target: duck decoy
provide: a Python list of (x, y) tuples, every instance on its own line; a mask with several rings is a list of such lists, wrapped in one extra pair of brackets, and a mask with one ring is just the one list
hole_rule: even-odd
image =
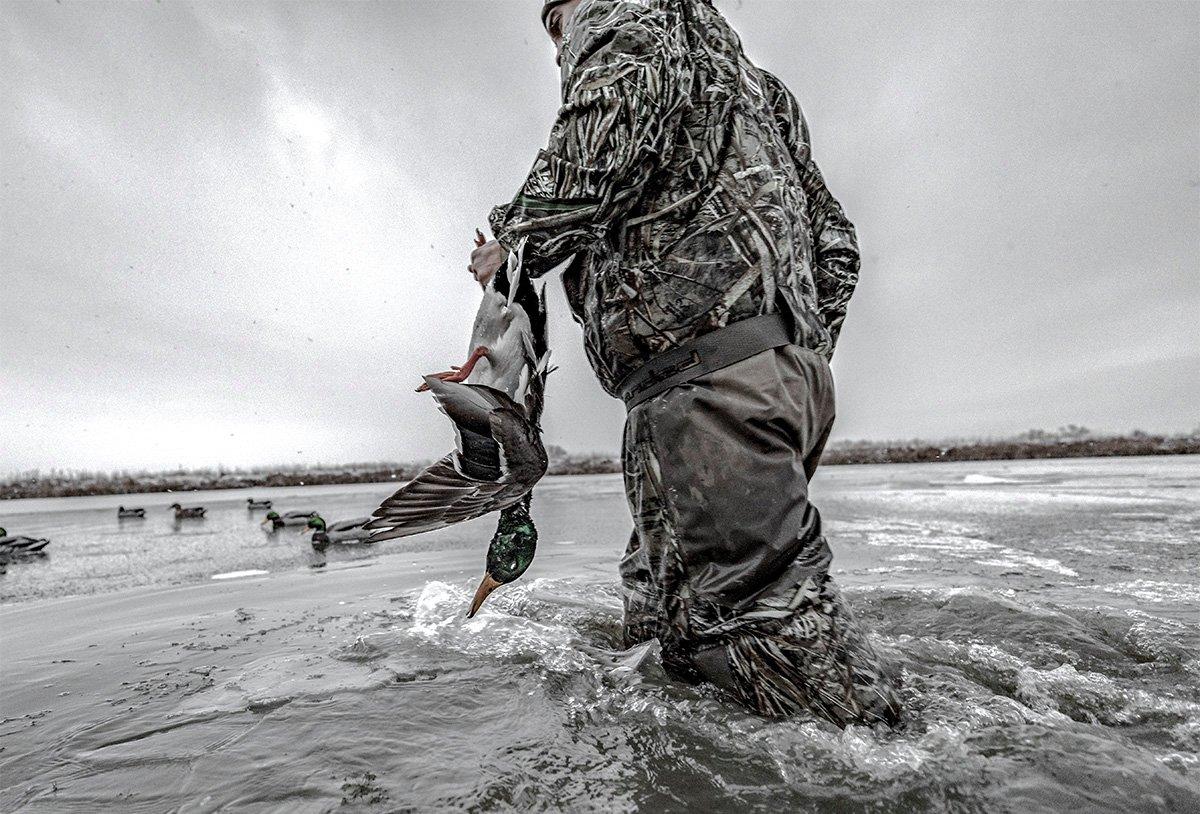
[(40, 554), (51, 542), (46, 538), (37, 538), (21, 535), (8, 535), (7, 530), (0, 526), (0, 557), (10, 560)]
[(272, 501), (268, 499), (259, 499), (247, 498), (247, 509), (251, 511), (258, 510), (270, 510), (272, 507)]
[(127, 508), (122, 505), (118, 507), (118, 518), (145, 518), (145, 508)]
[[(519, 578), (532, 563), (538, 532), (529, 514), (530, 492), (544, 474), (548, 463), (540, 428), (546, 378), (550, 372), (546, 332), (547, 318), (544, 287), (539, 291), (521, 271), (521, 253), (519, 249), (487, 284), (473, 326), (470, 357), (460, 368), (427, 376), (418, 391), (431, 390), (439, 409), (451, 419), (456, 432), (456, 449), (426, 469), (382, 503), (366, 526), (372, 543), (436, 530), (498, 510), (501, 514), (487, 554), (486, 571), (468, 613), (472, 616), (495, 588)], [(484, 238), (477, 233), (477, 246)]]
[(207, 509), (203, 507), (183, 507), (178, 503), (174, 503), (169, 508), (174, 510), (176, 520), (203, 518)]
[(308, 520), (307, 527), (314, 530), (311, 540), (312, 547), (318, 551), (323, 551), (332, 543), (342, 544), (361, 543), (368, 543), (369, 531), (363, 527), (371, 520), (369, 516), (340, 521), (327, 525), (323, 518), (318, 514)]
[(272, 529), (276, 529), (287, 526), (306, 526), (307, 522), (313, 517), (317, 516), (317, 512), (313, 511), (292, 511), (281, 514), (275, 511), (269, 511), (262, 522), (262, 525), (270, 525)]

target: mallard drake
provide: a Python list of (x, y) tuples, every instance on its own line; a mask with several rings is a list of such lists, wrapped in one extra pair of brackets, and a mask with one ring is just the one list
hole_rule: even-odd
[(317, 511), (292, 511), (281, 514), (275, 511), (269, 511), (262, 522), (263, 525), (271, 524), (272, 529), (276, 529), (287, 526), (305, 526), (309, 520), (317, 515)]
[(37, 538), (20, 535), (8, 535), (6, 529), (0, 527), (0, 555), (10, 559), (37, 554), (43, 551), (50, 542), (47, 538)]
[(272, 507), (272, 501), (268, 499), (259, 499), (247, 498), (247, 509), (251, 511), (258, 510), (270, 510)]
[(318, 514), (308, 520), (307, 527), (314, 530), (311, 541), (313, 548), (319, 551), (323, 551), (332, 543), (367, 543), (370, 532), (363, 527), (371, 520), (369, 516), (339, 521), (330, 525), (326, 524), (325, 520)]
[(549, 373), (545, 297), (522, 272), (519, 250), (486, 286), (473, 327), (470, 356), (461, 368), (426, 376), (420, 390), (431, 390), (440, 409), (451, 419), (456, 431), (457, 449), (432, 465), (382, 503), (365, 529), (371, 530), (370, 543), (439, 529), (495, 511), (502, 513), (487, 554), (487, 569), (471, 607), (472, 615), (495, 588), (520, 577), (532, 562), (538, 534), (528, 511), (531, 490), (545, 473), (548, 463), (540, 428), (546, 378)]
[(514, 581), (524, 574), (532, 562), (536, 552), (537, 530), (528, 511), (532, 495), (531, 491), (525, 494), (521, 500), (501, 511), (497, 527), (486, 556), (485, 574), (477, 589), (467, 616), (473, 617), (486, 599), (496, 588)]
[(145, 508), (127, 508), (123, 506), (118, 506), (118, 518), (145, 518)]
[(168, 507), (174, 510), (176, 520), (188, 518), (203, 518), (207, 509), (203, 507), (182, 507), (179, 503), (175, 503)]

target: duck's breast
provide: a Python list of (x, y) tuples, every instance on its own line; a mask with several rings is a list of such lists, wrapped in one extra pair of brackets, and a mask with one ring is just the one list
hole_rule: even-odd
[(489, 354), (478, 363), (467, 380), (469, 383), (486, 385), (506, 393), (511, 398), (519, 402), (528, 378), (526, 354), (525, 348), (530, 341), (531, 331), (530, 321), (524, 310), (518, 307), (506, 307), (500, 323), (500, 329), (489, 343), (484, 343), (489, 349)]

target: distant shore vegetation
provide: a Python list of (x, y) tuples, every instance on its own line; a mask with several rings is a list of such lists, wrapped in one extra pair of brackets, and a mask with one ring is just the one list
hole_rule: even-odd
[[(201, 490), (388, 482), (403, 482), (414, 476), (430, 462), (406, 463), (371, 462), (330, 466), (281, 466), (232, 469), (218, 468), (148, 472), (41, 471), (35, 470), (0, 478), (0, 500), (10, 499), (165, 492), (185, 492)], [(996, 440), (910, 441), (838, 441), (827, 446), (822, 458), (822, 465), (906, 463), (1200, 454), (1200, 428), (1182, 435), (1160, 435), (1137, 431), (1121, 435), (1096, 434), (1082, 426), (1068, 425), (1055, 431), (1031, 430), (1012, 438)], [(605, 474), (621, 472), (620, 458), (609, 454), (573, 454), (556, 445), (548, 445), (551, 475)]]

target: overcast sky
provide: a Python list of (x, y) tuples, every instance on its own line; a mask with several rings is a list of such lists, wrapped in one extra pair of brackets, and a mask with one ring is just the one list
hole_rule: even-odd
[[(478, 292), (465, 271), (472, 235), (492, 204), (511, 198), (547, 134), (559, 100), (552, 48), (538, 24), (538, 2), (409, 1), (388, 4), (0, 2), (0, 469), (335, 462), (432, 457), (449, 449), (453, 434), (428, 397), (412, 393), (420, 375), (464, 358)], [(1103, 429), (1187, 430), (1200, 421), (1200, 3), (812, 3), (723, 1), (753, 60), (778, 74), (798, 96), (811, 123), (816, 159), (860, 232), (863, 272), (834, 363), (839, 393), (837, 438), (945, 437), (1002, 434), (1075, 422)], [(577, 451), (619, 449), (623, 409), (595, 385), (556, 279), (549, 279), (556, 372), (548, 396), (546, 439)]]

